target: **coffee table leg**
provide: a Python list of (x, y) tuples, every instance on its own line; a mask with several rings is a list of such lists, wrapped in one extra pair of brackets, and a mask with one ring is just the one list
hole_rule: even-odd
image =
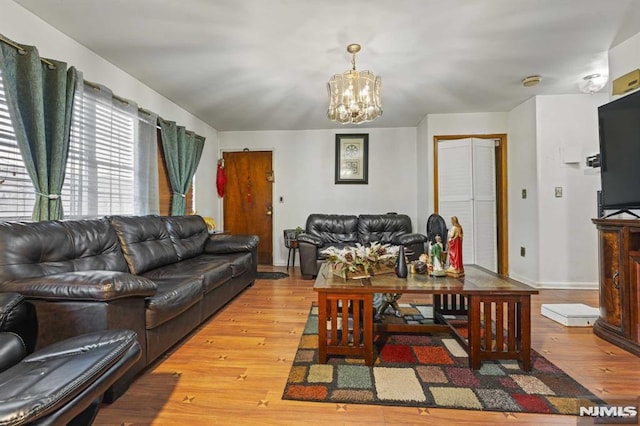
[(470, 368), (475, 370), (480, 369), (480, 350), (481, 328), (480, 297), (471, 295), (469, 297), (468, 320), (468, 351)]
[(523, 369), (526, 371), (531, 371), (531, 327), (530, 296), (528, 295), (522, 297), (518, 306), (519, 311), (517, 317), (519, 320), (518, 329), (521, 346)]
[(373, 324), (374, 320), (373, 303), (373, 294), (366, 294), (363, 301), (364, 305), (363, 313), (364, 317), (362, 320), (363, 324), (363, 340), (365, 364), (368, 366), (372, 366), (374, 361), (373, 336)]
[(327, 298), (325, 293), (318, 293), (318, 348), (319, 360), (318, 360), (320, 364), (325, 364), (327, 359), (327, 330), (326, 326), (327, 324)]

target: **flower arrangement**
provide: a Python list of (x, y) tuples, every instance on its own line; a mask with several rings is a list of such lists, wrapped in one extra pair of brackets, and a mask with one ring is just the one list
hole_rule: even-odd
[(322, 251), (323, 254), (327, 255), (327, 261), (333, 265), (334, 272), (346, 279), (349, 274), (357, 274), (367, 276), (383, 272), (391, 272), (390, 268), (393, 268), (398, 255), (399, 247), (388, 244), (381, 244), (377, 241), (368, 246), (364, 246), (358, 243), (353, 247), (336, 248), (332, 246)]

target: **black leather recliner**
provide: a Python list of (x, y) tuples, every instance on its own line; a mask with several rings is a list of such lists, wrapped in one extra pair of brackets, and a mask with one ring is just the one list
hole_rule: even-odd
[(424, 250), (424, 244), (427, 240), (425, 235), (412, 232), (412, 225), (410, 217), (404, 214), (392, 214), (339, 215), (331, 214), (311, 214), (307, 219), (305, 232), (297, 236), (300, 257), (301, 271), (304, 279), (310, 279), (316, 276), (321, 264), (326, 260), (326, 256), (321, 251), (331, 246), (337, 247), (354, 246), (358, 243), (366, 245), (376, 242), (393, 245), (403, 245), (411, 254), (408, 259), (415, 261)]
[(141, 353), (135, 332), (128, 330), (109, 330), (90, 333), (64, 340), (33, 352), (36, 322), (32, 316), (34, 311), (19, 293), (0, 293), (0, 425), (6, 426), (27, 425), (89, 425), (93, 422), (105, 391), (137, 361)]

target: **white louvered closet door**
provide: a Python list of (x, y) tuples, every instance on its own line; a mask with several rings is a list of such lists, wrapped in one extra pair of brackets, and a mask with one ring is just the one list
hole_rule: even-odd
[(451, 140), (438, 143), (438, 196), (439, 204), (438, 209), (439, 215), (443, 217), (447, 224), (447, 228), (451, 228), (451, 216), (457, 216), (464, 231), (463, 244), (463, 263), (468, 264), (475, 263), (473, 249), (474, 244), (473, 227), (473, 178), (471, 172), (473, 165), (473, 159), (472, 146), (469, 139)]
[(495, 141), (484, 139), (472, 139), (473, 155), (473, 206), (474, 252), (475, 264), (497, 273), (497, 238), (496, 215), (496, 188), (495, 155)]
[(471, 138), (442, 141), (438, 144), (438, 212), (451, 227), (451, 216), (457, 216), (464, 231), (463, 246), (463, 263), (468, 264), (475, 264), (497, 272), (497, 240), (495, 194), (495, 141)]

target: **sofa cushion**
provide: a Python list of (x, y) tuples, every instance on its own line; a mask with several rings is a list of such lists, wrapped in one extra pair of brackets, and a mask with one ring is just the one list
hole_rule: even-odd
[(115, 216), (110, 219), (120, 242), (124, 256), (131, 273), (138, 275), (150, 270), (161, 266), (178, 262), (178, 257), (162, 217), (150, 215), (137, 217), (121, 216)]
[(43, 276), (66, 272), (94, 270), (129, 271), (115, 233), (111, 227), (107, 218), (91, 220), (47, 221), (29, 223), (13, 222), (0, 222), (0, 281)]
[(207, 227), (201, 216), (194, 215), (188, 216), (176, 216), (164, 217), (163, 219), (179, 260), (185, 260), (196, 256), (202, 253), (206, 242), (209, 236)]
[(230, 253), (225, 255), (215, 255), (215, 258), (225, 262), (229, 262), (231, 269), (233, 278), (240, 276), (249, 271), (252, 271), (253, 267), (252, 254), (250, 253)]
[(353, 215), (340, 215), (318, 214), (311, 214), (307, 220), (305, 233), (318, 237), (327, 244), (336, 243), (353, 244), (359, 242), (358, 233), (358, 217)]
[(374, 215), (359, 215), (358, 231), (361, 244), (368, 244), (372, 242), (379, 242), (383, 244), (399, 244), (398, 237), (412, 232), (412, 225), (409, 216), (402, 214), (378, 214)]
[(205, 294), (228, 281), (232, 278), (232, 268), (228, 261), (218, 256), (202, 255), (197, 257), (189, 259), (173, 264), (154, 269), (143, 274), (143, 276), (152, 280), (175, 278), (185, 278), (189, 277), (201, 279), (203, 285), (203, 291)]
[(147, 298), (147, 304), (145, 312), (145, 325), (147, 329), (152, 329), (174, 318), (201, 300), (203, 296), (202, 281), (199, 277), (179, 277), (175, 278), (160, 278), (154, 280), (158, 288), (156, 294)]

